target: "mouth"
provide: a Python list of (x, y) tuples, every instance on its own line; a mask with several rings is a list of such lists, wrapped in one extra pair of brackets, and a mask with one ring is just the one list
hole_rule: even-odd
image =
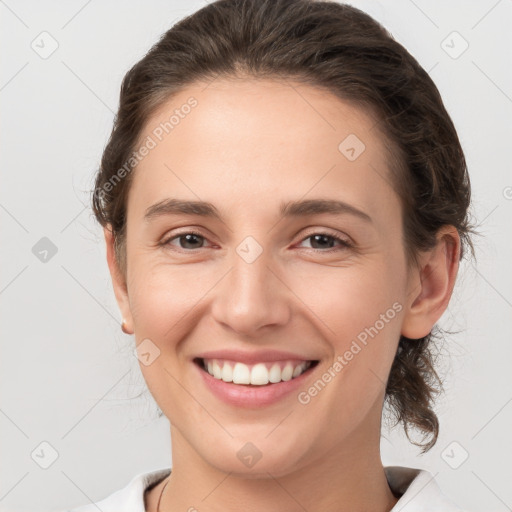
[(201, 358), (197, 357), (192, 361), (204, 372), (208, 374), (215, 380), (246, 387), (266, 387), (278, 385), (296, 379), (309, 372), (320, 362), (317, 360), (300, 360), (294, 359), (266, 362), (257, 362), (254, 364), (247, 364), (237, 361), (224, 359), (210, 358)]

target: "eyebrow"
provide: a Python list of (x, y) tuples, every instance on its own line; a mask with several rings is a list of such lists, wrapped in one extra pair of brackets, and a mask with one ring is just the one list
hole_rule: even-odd
[[(317, 214), (349, 214), (357, 217), (369, 223), (373, 222), (371, 217), (366, 213), (351, 205), (342, 201), (327, 199), (310, 199), (296, 201), (282, 202), (279, 209), (281, 217), (300, 217)], [(147, 208), (143, 219), (148, 222), (155, 218), (168, 215), (177, 215), (181, 214), (208, 217), (224, 222), (222, 216), (216, 207), (212, 203), (201, 201), (181, 200), (173, 198), (167, 198)]]

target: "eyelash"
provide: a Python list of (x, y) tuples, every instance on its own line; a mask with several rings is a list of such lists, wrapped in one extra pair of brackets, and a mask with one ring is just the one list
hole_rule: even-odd
[[(327, 250), (311, 248), (309, 249), (318, 252), (327, 253), (338, 250), (346, 250), (354, 247), (351, 242), (334, 234), (327, 232), (319, 231), (317, 232), (313, 232), (309, 234), (300, 241), (302, 242), (316, 235), (324, 236), (330, 238), (339, 243), (341, 247), (334, 247), (326, 249)], [(194, 235), (207, 240), (207, 238), (197, 231), (191, 230), (182, 233), (176, 234), (163, 240), (159, 245), (165, 247), (171, 246), (170, 242), (178, 239), (187, 235)], [(195, 249), (173, 248), (175, 250), (187, 252), (193, 252), (201, 248)]]

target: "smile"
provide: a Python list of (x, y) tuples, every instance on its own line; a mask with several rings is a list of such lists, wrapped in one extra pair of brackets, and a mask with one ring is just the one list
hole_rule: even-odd
[(266, 362), (259, 362), (255, 364), (247, 364), (240, 362), (230, 360), (218, 359), (206, 359), (198, 358), (194, 361), (215, 379), (228, 383), (243, 385), (261, 386), (289, 381), (298, 377), (315, 365), (319, 361), (289, 360)]

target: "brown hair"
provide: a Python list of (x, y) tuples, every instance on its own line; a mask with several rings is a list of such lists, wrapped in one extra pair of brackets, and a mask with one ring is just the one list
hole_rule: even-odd
[[(454, 225), (461, 239), (461, 260), (468, 248), (475, 257), (470, 233), (475, 232), (469, 221), (470, 185), (465, 159), (456, 131), (435, 85), (425, 70), (385, 29), (367, 14), (351, 6), (329, 1), (301, 0), (219, 0), (208, 5), (174, 25), (125, 76), (121, 86), (119, 107), (109, 141), (104, 150), (92, 197), (93, 212), (102, 226), (110, 224), (115, 241), (116, 257), (122, 274), (126, 277), (126, 201), (133, 173), (127, 172), (137, 164), (131, 157), (148, 120), (154, 111), (174, 94), (197, 81), (210, 81), (218, 76), (290, 79), (324, 89), (372, 114), (388, 150), (388, 167), (393, 176), (393, 185), (402, 202), (404, 243), (409, 264), (416, 264), (418, 252), (435, 247), (437, 230), (444, 225)], [(436, 443), (440, 423), (432, 408), (435, 395), (442, 390), (442, 383), (434, 368), (433, 343), (440, 329), (435, 325), (430, 334), (416, 341), (401, 336), (386, 388), (386, 399), (397, 421), (403, 423), (407, 437), (425, 453)], [(410, 426), (418, 429), (429, 441), (422, 444), (412, 441), (408, 432)]]

